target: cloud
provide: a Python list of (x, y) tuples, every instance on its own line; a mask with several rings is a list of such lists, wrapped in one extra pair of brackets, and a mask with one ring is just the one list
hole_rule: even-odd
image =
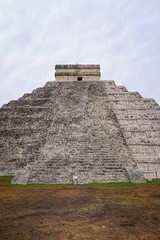
[(101, 65), (102, 79), (114, 79), (117, 84), (126, 86), (131, 91), (139, 91), (145, 97), (154, 97), (160, 104), (160, 95), (158, 89), (160, 89), (160, 74), (158, 65), (160, 61), (160, 17), (159, 13), (160, 9), (160, 4), (159, 0), (132, 0), (132, 4), (130, 0), (92, 0), (88, 1), (84, 0), (19, 0), (0, 0), (0, 52), (1, 56), (0, 61), (0, 103), (1, 105), (21, 96), (26, 92), (30, 92), (35, 88), (42, 86), (48, 81), (53, 80), (54, 65), (64, 63), (97, 63)]

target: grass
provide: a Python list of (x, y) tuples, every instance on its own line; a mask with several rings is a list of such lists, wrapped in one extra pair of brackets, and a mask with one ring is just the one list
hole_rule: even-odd
[[(133, 186), (143, 186), (160, 185), (160, 179), (152, 179), (152, 181), (144, 183), (139, 183), (121, 182), (114, 182), (100, 183), (96, 183), (80, 184), (77, 186), (90, 187), (116, 187)], [(0, 176), (0, 186), (4, 186), (19, 187), (53, 187), (58, 188), (69, 187), (74, 186), (71, 184), (29, 184), (25, 185), (17, 184), (11, 184), (11, 179), (12, 181), (13, 176)]]
[(4, 186), (2, 185), (7, 186), (11, 185), (11, 181), (13, 177), (14, 176), (0, 176), (0, 186)]
[(152, 179), (152, 181), (150, 182), (143, 183), (139, 183), (123, 182), (115, 182), (99, 183), (93, 183), (85, 184), (82, 186), (97, 187), (119, 187), (123, 186), (121, 187), (128, 186), (138, 186), (153, 185), (159, 185), (160, 183), (160, 179)]

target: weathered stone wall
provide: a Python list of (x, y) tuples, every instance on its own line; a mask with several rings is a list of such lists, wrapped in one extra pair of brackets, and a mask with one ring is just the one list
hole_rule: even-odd
[(98, 81), (100, 80), (100, 76), (95, 76), (97, 75), (93, 76), (86, 75), (85, 77), (83, 73), (83, 76), (81, 72), (80, 74), (66, 76), (66, 73), (63, 74), (65, 75), (61, 74), (58, 76), (57, 74), (56, 79), (58, 81), (68, 81), (66, 82), (71, 81), (78, 81), (77, 79), (79, 75), (80, 78), (81, 76), (83, 80), (81, 81)]
[(106, 85), (106, 90), (114, 111), (117, 117), (120, 126), (122, 130), (129, 148), (137, 165), (138, 169), (142, 171), (146, 177), (160, 177), (160, 106), (152, 99), (148, 99), (142, 98), (140, 94), (136, 92), (129, 92), (123, 87), (117, 87), (113, 81), (109, 82), (107, 80)]
[(42, 88), (35, 89), (31, 94), (26, 94), (21, 98), (16, 101), (12, 101), (4, 106), (0, 109), (0, 175), (15, 174), (16, 170), (27, 169), (25, 183), (39, 182), (54, 183), (71, 183), (74, 175), (78, 176), (79, 183), (90, 182), (123, 181), (128, 181), (129, 178), (128, 173), (133, 172), (137, 169), (141, 170), (146, 176), (155, 176), (160, 174), (160, 107), (152, 100), (142, 98), (138, 93), (130, 93), (123, 87), (117, 87), (113, 81), (63, 82), (58, 81), (56, 82), (49, 82)]
[(33, 162), (36, 158), (40, 148), (45, 142), (45, 138), (46, 130), (49, 124), (49, 120), (48, 116), (52, 107), (50, 100), (51, 95), (58, 94), (56, 90), (56, 81), (53, 89), (49, 84), (42, 88), (35, 89), (31, 94), (24, 94), (24, 96), (16, 101), (12, 101), (0, 108), (0, 175), (10, 175), (14, 174), (16, 170), (21, 169), (28, 164)]
[(80, 77), (82, 78), (82, 81), (96, 81), (100, 80), (100, 65), (82, 65), (76, 64), (78, 65), (56, 65), (55, 68), (55, 77), (57, 81), (77, 81), (79, 76)]

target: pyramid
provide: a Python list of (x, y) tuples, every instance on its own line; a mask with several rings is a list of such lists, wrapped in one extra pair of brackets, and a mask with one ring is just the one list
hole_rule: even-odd
[(74, 183), (117, 182), (144, 182), (146, 178), (156, 178), (160, 176), (160, 106), (152, 99), (143, 98), (138, 92), (128, 92), (126, 88), (122, 86), (116, 86), (114, 81), (100, 80), (100, 65), (80, 65), (55, 65), (55, 75), (56, 81), (47, 82), (44, 87), (38, 88), (31, 93), (25, 94), (16, 101), (11, 101), (0, 108), (0, 175), (14, 175), (12, 183), (26, 184), (37, 183)]

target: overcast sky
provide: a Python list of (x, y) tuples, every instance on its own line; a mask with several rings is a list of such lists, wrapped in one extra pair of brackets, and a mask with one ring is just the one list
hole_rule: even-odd
[(126, 86), (129, 91), (138, 91), (143, 97), (154, 98), (160, 105), (160, 0), (0, 0), (0, 105), (20, 97), (25, 93), (30, 92), (37, 87), (41, 87), (48, 81), (54, 80), (54, 64), (100, 64), (101, 68), (102, 80), (115, 80), (116, 84)]

